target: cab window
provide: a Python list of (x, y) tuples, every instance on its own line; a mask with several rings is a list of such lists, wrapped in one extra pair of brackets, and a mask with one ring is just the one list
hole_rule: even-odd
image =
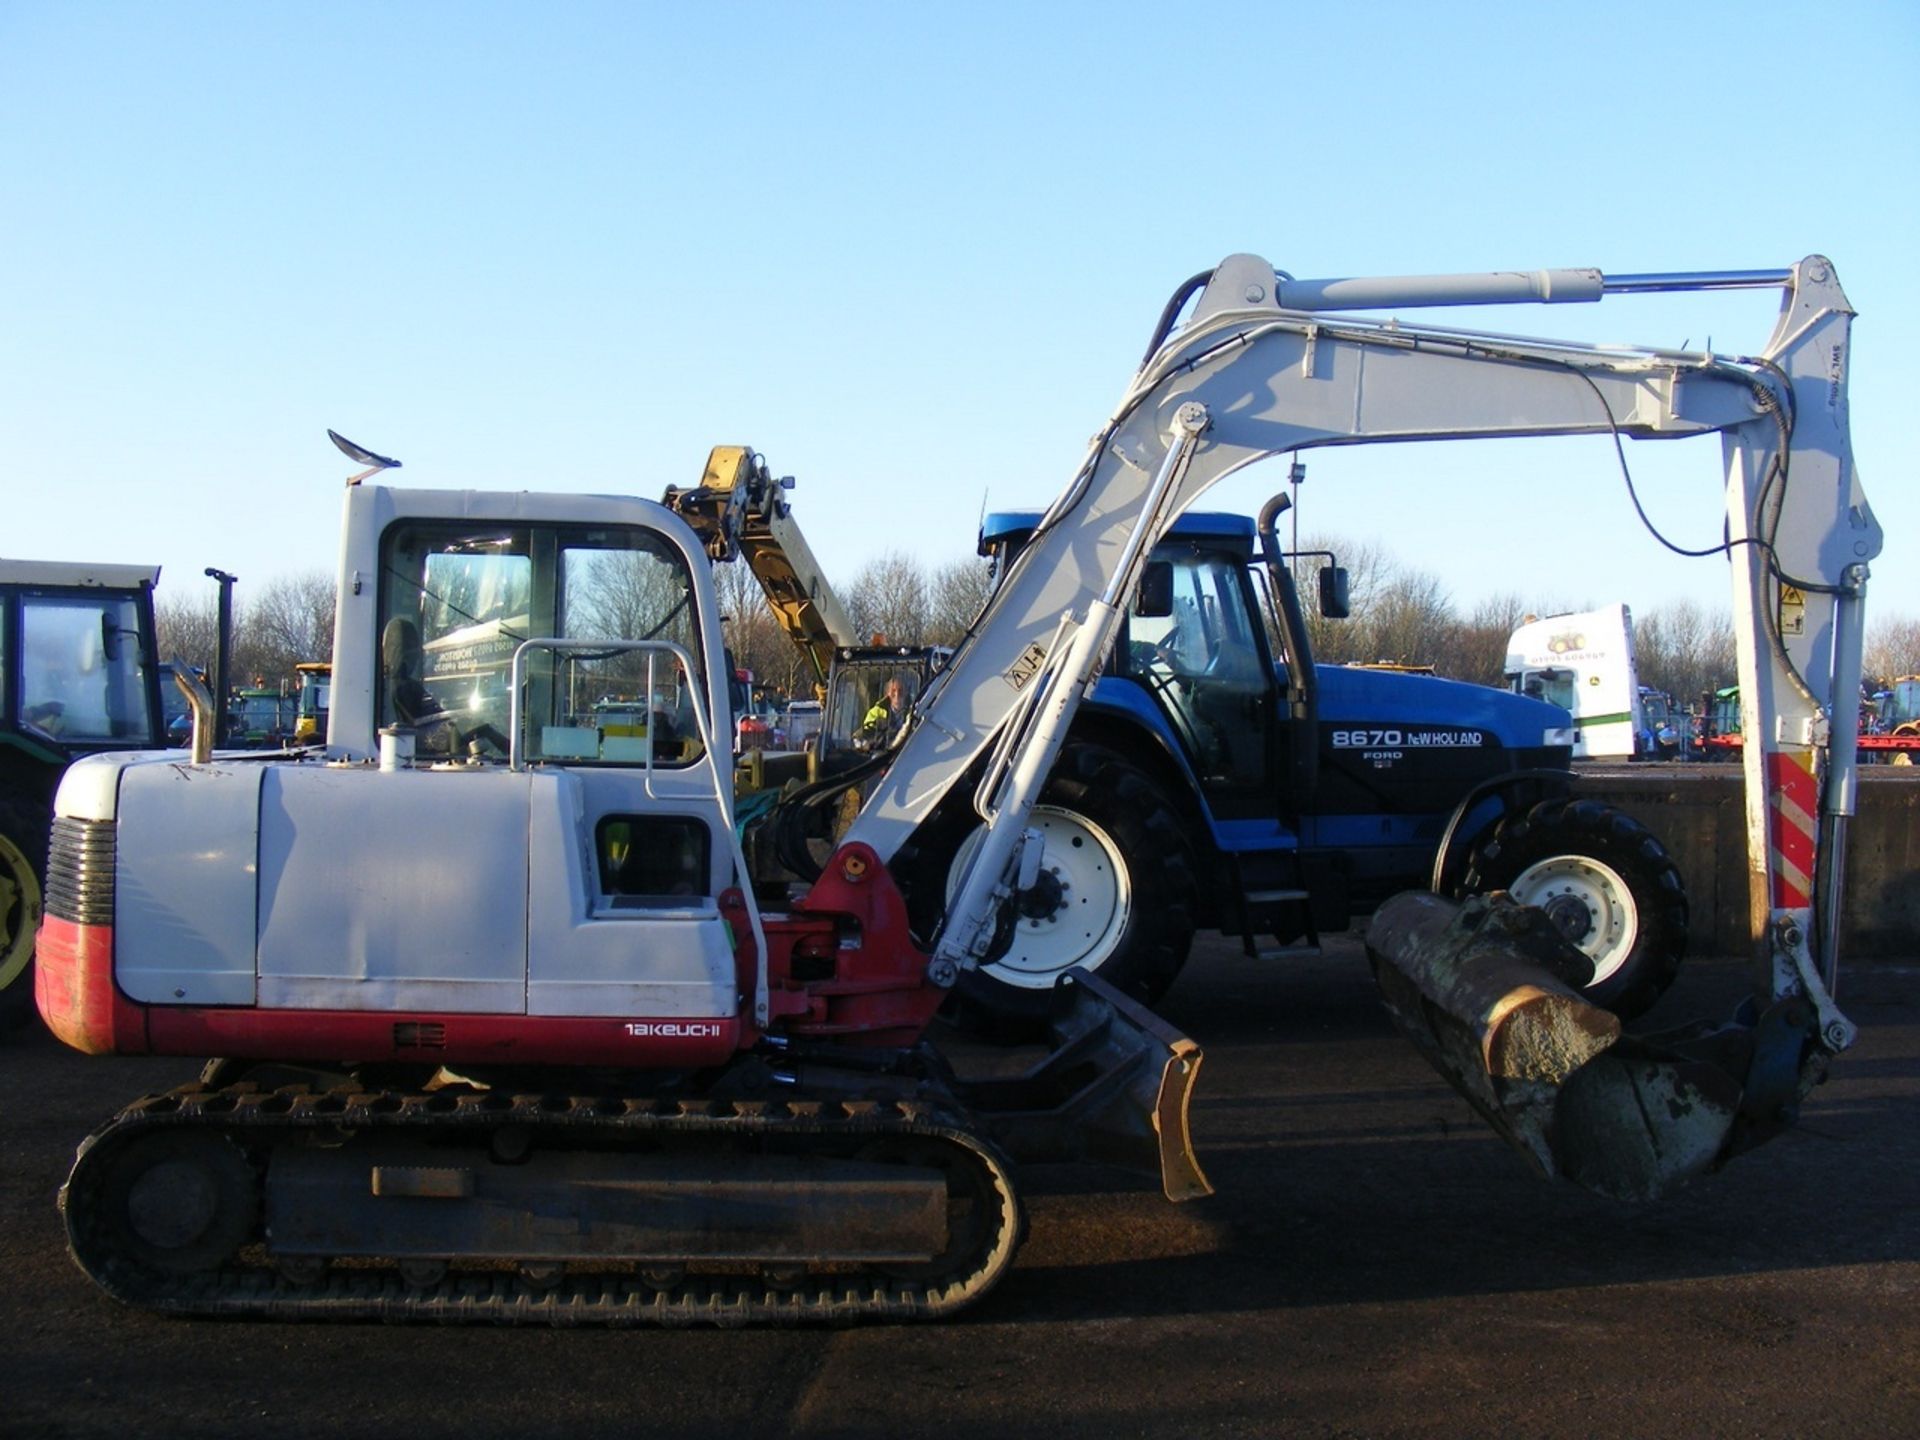
[(1172, 562), (1171, 613), (1153, 616), (1129, 615), (1123, 672), (1156, 681), (1204, 678), (1212, 682), (1252, 693), (1262, 692), (1269, 684), (1254, 636), (1255, 623), (1249, 615), (1242, 584), (1244, 567), (1230, 558), (1200, 554), (1179, 557)]
[[(635, 527), (473, 526), (441, 522), (395, 526), (384, 546), (378, 715), (380, 724), (414, 727), (417, 754), (506, 756), (512, 719), (510, 675), (514, 653), (529, 639), (610, 643), (607, 649), (537, 647), (528, 653), (523, 701), (526, 758), (576, 763), (688, 764), (702, 753), (692, 707), (701, 665), (692, 580), (680, 553), (654, 532)], [(670, 641), (691, 656), (694, 671), (663, 649), (633, 651), (616, 648), (621, 641)]]
[(22, 729), (65, 744), (148, 743), (153, 730), (137, 602), (130, 596), (43, 596), (23, 594), (17, 701)]

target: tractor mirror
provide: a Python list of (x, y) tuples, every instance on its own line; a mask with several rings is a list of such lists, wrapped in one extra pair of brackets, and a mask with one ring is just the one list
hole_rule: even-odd
[(1170, 561), (1150, 561), (1143, 573), (1133, 613), (1143, 618), (1163, 618), (1173, 615), (1173, 567)]
[(1321, 614), (1328, 619), (1345, 619), (1351, 615), (1349, 575), (1343, 566), (1329, 565), (1319, 570), (1319, 602)]
[(120, 657), (122, 632), (113, 610), (102, 610), (101, 615), (100, 637), (101, 641), (101, 653), (106, 662), (116, 662)]

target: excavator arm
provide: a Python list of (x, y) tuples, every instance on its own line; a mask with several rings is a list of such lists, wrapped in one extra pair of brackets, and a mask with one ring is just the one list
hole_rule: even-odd
[[(950, 904), (931, 967), (939, 984), (988, 955), (1000, 913), (1038, 861), (1025, 819), (1114, 634), (1153, 542), (1212, 483), (1265, 457), (1318, 447), (1379, 441), (1596, 434), (1641, 441), (1720, 433), (1744, 718), (1750, 870), (1757, 956), (1755, 1004), (1796, 1006), (1796, 1088), (1853, 1034), (1832, 1001), (1840, 869), (1854, 796), (1853, 762), (1865, 579), (1882, 537), (1854, 474), (1846, 418), (1849, 307), (1827, 260), (1813, 256), (1784, 271), (1613, 278), (1591, 270), (1373, 280), (1293, 281), (1256, 256), (1238, 255), (1215, 268), (1177, 329), (1178, 295), (1134, 380), (951, 665), (919, 705), (913, 731), (846, 838), (890, 858), (964, 778), (988, 830)], [(1784, 300), (1772, 337), (1756, 356), (1606, 347), (1359, 318), (1342, 311), (1517, 302), (1596, 301), (1613, 292), (1778, 287)]]

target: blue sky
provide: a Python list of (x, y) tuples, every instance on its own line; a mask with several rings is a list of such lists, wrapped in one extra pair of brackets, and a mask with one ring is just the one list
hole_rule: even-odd
[[(204, 590), (208, 564), (240, 574), (241, 594), (278, 574), (332, 568), (343, 460), (324, 440), (327, 426), (405, 461), (399, 480), (430, 486), (639, 492), (693, 482), (711, 444), (750, 443), (801, 482), (794, 498), (817, 551), (840, 580), (888, 548), (940, 565), (969, 554), (981, 507), (1043, 503), (1064, 481), (1125, 384), (1163, 301), (1181, 279), (1243, 249), (1301, 276), (1592, 266), (1611, 272), (1782, 267), (1815, 250), (1833, 257), (1856, 310), (1851, 410), (1859, 470), (1888, 536), (1869, 612), (1920, 615), (1920, 495), (1897, 429), (1920, 387), (1920, 289), (1915, 262), (1920, 10), (1911, 4), (1465, 5), (98, 4), (0, 0), (0, 427), (9, 461), (0, 554), (163, 564), (163, 597)], [(1546, 603), (1725, 601), (1725, 563), (1671, 559), (1639, 530), (1603, 441), (1377, 448), (1310, 458), (1302, 531), (1371, 539), (1441, 578), (1461, 607), (1499, 591)], [(1516, 332), (1752, 351), (1765, 341), (1777, 297), (1759, 293), (1430, 317)], [(1650, 512), (1685, 544), (1711, 543), (1721, 528), (1717, 445), (1629, 448)], [(1284, 473), (1267, 465), (1215, 492), (1223, 508), (1255, 509)]]

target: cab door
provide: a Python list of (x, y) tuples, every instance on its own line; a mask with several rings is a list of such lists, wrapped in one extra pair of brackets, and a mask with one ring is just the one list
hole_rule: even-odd
[(1153, 694), (1183, 748), (1214, 814), (1222, 820), (1272, 816), (1277, 704), (1275, 674), (1242, 558), (1198, 546), (1159, 553), (1153, 564), (1171, 569), (1143, 586), (1143, 592), (1158, 591), (1159, 601), (1144, 608), (1166, 613), (1130, 615), (1119, 667)]

